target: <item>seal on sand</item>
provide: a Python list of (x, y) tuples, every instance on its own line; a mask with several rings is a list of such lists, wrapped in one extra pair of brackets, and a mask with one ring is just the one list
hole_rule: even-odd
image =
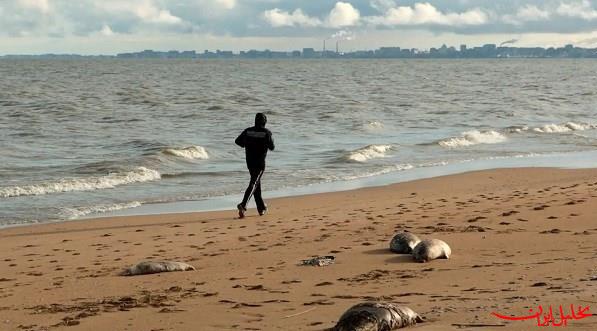
[(451, 253), (451, 249), (448, 244), (441, 240), (435, 239), (425, 239), (415, 246), (412, 253), (414, 260), (420, 262), (427, 262), (435, 259), (442, 258), (449, 259)]
[(421, 241), (417, 236), (409, 232), (402, 232), (395, 235), (392, 239), (390, 243), (390, 250), (395, 253), (402, 254), (408, 254), (412, 253), (413, 248)]
[(329, 331), (389, 331), (413, 325), (419, 322), (423, 322), (422, 318), (410, 308), (404, 306), (400, 306), (392, 303), (372, 302), (364, 302), (356, 305), (347, 310), (342, 316), (334, 328)]
[(196, 270), (194, 267), (188, 264), (180, 262), (164, 261), (146, 261), (130, 267), (121, 272), (121, 276), (129, 276), (151, 274), (156, 273), (178, 271), (185, 271)]

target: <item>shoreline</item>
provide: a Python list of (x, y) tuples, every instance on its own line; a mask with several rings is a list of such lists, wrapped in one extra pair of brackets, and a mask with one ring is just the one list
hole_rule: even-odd
[[(379, 187), (424, 179), (461, 174), (478, 171), (517, 168), (587, 169), (594, 167), (597, 163), (597, 150), (595, 151), (580, 151), (505, 157), (494, 157), (460, 161), (423, 166), (385, 173), (367, 176), (349, 180), (329, 181), (300, 186), (263, 192), (266, 200), (316, 194), (321, 194), (355, 190), (364, 188)], [(236, 205), (242, 198), (242, 193), (237, 194), (209, 197), (197, 200), (187, 200), (163, 202), (150, 202), (144, 203), (137, 201), (130, 202), (125, 204), (139, 203), (139, 206), (98, 213), (94, 212), (81, 216), (71, 218), (29, 221), (24, 223), (15, 223), (0, 225), (0, 230), (4, 229), (87, 220), (127, 216), (142, 216), (207, 212), (233, 210)], [(250, 200), (249, 207), (254, 208), (254, 202)]]
[[(583, 152), (559, 153), (524, 156), (471, 160), (409, 169), (401, 171), (395, 171), (384, 174), (363, 177), (358, 179), (332, 182), (327, 182), (264, 192), (266, 200), (316, 194), (321, 194), (354, 190), (365, 188), (379, 187), (424, 179), (461, 174), (477, 171), (517, 168), (589, 169), (597, 165), (597, 151)], [(242, 193), (232, 195), (219, 196), (197, 200), (142, 204), (141, 206), (103, 213), (92, 213), (73, 220), (79, 220), (125, 216), (158, 215), (233, 210), (242, 197)], [(254, 203), (250, 201), (250, 206), (254, 207)], [(67, 222), (72, 220), (63, 220)]]
[[(269, 214), (260, 218), (252, 209), (246, 219), (238, 220), (234, 211), (100, 218), (0, 229), (0, 249), (5, 253), (0, 265), (0, 321), (5, 329), (46, 330), (94, 330), (107, 326), (119, 330), (248, 330), (320, 330), (331, 327), (344, 311), (354, 304), (371, 300), (393, 301), (410, 307), (426, 319), (416, 330), (475, 330), (474, 325), (500, 325), (499, 330), (527, 330), (535, 326), (533, 321), (503, 321), (490, 316), (490, 312), (519, 316), (540, 305), (590, 305), (592, 314), (597, 311), (596, 278), (597, 226), (593, 220), (597, 208), (597, 169), (518, 168), (477, 171), (355, 190), (272, 199)], [(410, 256), (389, 253), (388, 246), (393, 234), (406, 230), (425, 238), (441, 238), (451, 246), (453, 254), (449, 260), (436, 260), (426, 264), (414, 263)], [(125, 277), (117, 275), (122, 269), (144, 260), (175, 260), (195, 265), (196, 271)], [(335, 255), (337, 263), (324, 267), (300, 267), (296, 263), (316, 255)], [(567, 322), (576, 330), (592, 330), (594, 317)]]

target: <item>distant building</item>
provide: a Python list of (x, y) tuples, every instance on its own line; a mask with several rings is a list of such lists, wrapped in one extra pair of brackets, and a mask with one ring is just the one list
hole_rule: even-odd
[(384, 58), (388, 58), (401, 57), (401, 48), (399, 47), (381, 47), (374, 53), (379, 57)]
[(217, 53), (211, 52), (208, 50), (204, 50), (203, 54), (199, 57), (207, 59), (214, 58), (218, 57), (217, 56), (216, 54)]
[(316, 57), (316, 53), (314, 49), (315, 48), (303, 48), (302, 55), (305, 58), (314, 58)]
[(217, 58), (229, 59), (233, 58), (234, 55), (232, 51), (223, 51), (217, 50), (216, 54)]
[(497, 57), (497, 46), (494, 44), (484, 44), (481, 51), (483, 57)]
[(197, 55), (196, 51), (184, 51), (180, 53), (180, 56), (184, 58), (196, 58), (197, 56)]

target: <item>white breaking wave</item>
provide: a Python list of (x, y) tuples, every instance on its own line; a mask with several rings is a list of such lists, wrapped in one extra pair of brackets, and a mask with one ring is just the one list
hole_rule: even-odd
[(461, 137), (456, 137), (443, 140), (439, 141), (438, 144), (444, 147), (452, 148), (463, 147), (481, 144), (494, 144), (501, 143), (507, 140), (506, 136), (496, 131), (481, 131), (475, 130), (473, 131), (464, 132)]
[(349, 153), (348, 158), (350, 160), (358, 162), (365, 162), (370, 159), (377, 158), (381, 158), (386, 156), (386, 153), (392, 149), (392, 145), (370, 145), (363, 148), (353, 151)]
[(167, 148), (163, 150), (163, 153), (187, 159), (200, 159), (204, 160), (209, 159), (209, 155), (207, 151), (204, 147), (200, 146), (189, 146), (191, 147), (179, 148)]
[(134, 170), (128, 172), (118, 173), (112, 173), (101, 177), (71, 178), (61, 179), (57, 181), (23, 186), (16, 186), (0, 188), (0, 197), (6, 198), (11, 197), (41, 195), (64, 192), (81, 191), (88, 191), (112, 188), (123, 185), (158, 180), (162, 177), (159, 172), (155, 170), (143, 167), (139, 167)]
[(595, 125), (583, 123), (577, 123), (570, 122), (563, 124), (548, 124), (541, 127), (534, 128), (533, 131), (540, 133), (562, 133), (574, 131), (583, 131), (597, 128), (597, 126)]
[(133, 201), (135, 202), (117, 204), (101, 205), (87, 207), (67, 208), (63, 208), (61, 214), (65, 218), (70, 219), (74, 219), (93, 214), (105, 213), (115, 211), (126, 209), (134, 208), (138, 207), (142, 205), (142, 203), (137, 201)]

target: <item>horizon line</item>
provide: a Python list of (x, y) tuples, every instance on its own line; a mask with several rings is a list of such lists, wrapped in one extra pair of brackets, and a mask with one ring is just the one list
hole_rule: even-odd
[[(133, 54), (151, 51), (158, 53), (179, 52), (177, 53), (192, 52), (199, 54), (205, 54), (209, 52), (224, 52), (231, 53), (235, 55), (253, 51), (262, 52), (291, 53), (307, 49), (311, 49), (316, 52), (349, 53), (374, 51), (383, 49), (398, 48), (406, 50), (416, 51), (422, 53), (428, 53), (435, 49), (452, 48), (459, 50), (456, 46), (448, 46), (444, 43), (441, 47), (419, 48), (415, 47), (403, 48), (400, 46), (380, 46), (376, 48), (360, 49), (338, 52), (323, 48), (318, 50), (312, 47), (304, 47), (300, 49), (288, 50), (273, 50), (268, 48), (260, 49), (252, 48), (238, 51), (222, 49), (205, 49), (201, 51), (197, 49), (189, 49), (185, 50), (175, 49), (166, 49), (162, 50), (156, 49), (146, 49), (134, 51), (126, 51), (114, 53), (97, 53), (91, 54), (62, 52), (26, 53), (0, 53), (0, 57), (21, 56), (70, 56), (93, 57), (116, 57), (122, 54)], [(572, 43), (565, 44), (564, 46), (551, 46), (547, 47), (543, 46), (513, 46), (513, 43), (507, 43), (495, 44), (487, 43), (480, 46), (473, 46), (467, 49), (481, 48), (487, 46), (495, 46), (496, 48), (525, 49), (542, 49), (546, 50), (553, 49), (561, 49), (571, 46), (574, 48), (586, 50), (597, 50), (597, 46), (593, 47), (582, 47), (576, 46)], [(464, 46), (468, 47), (468, 45), (463, 43), (458, 46)]]

